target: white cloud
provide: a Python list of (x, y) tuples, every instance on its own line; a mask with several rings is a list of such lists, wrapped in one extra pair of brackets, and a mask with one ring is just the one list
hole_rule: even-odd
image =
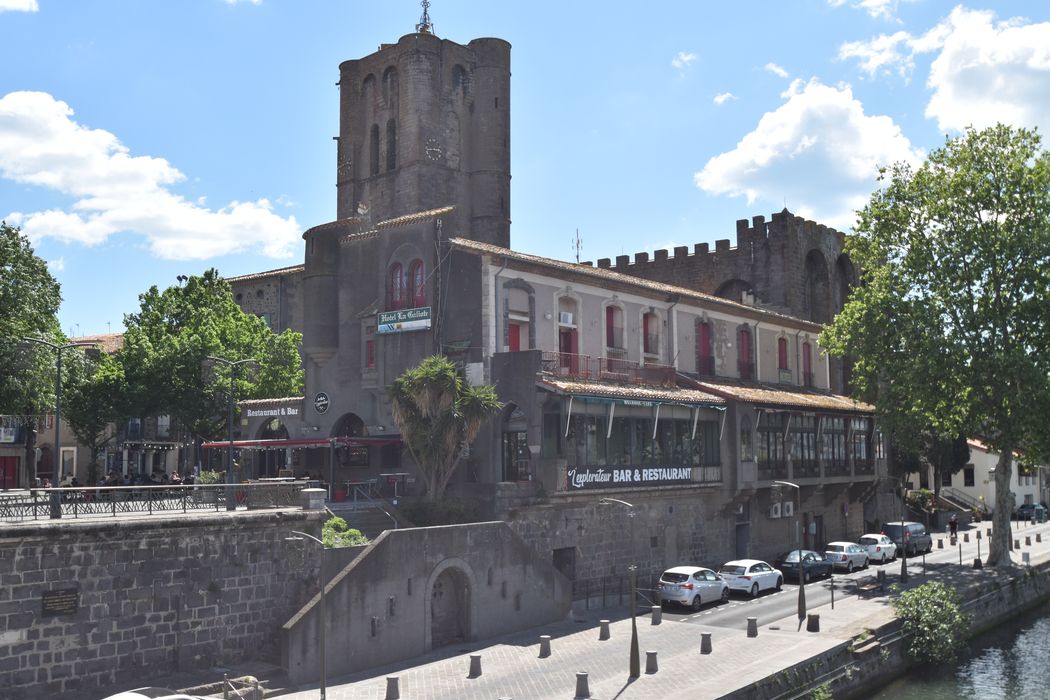
[(738, 98), (730, 92), (725, 92), (716, 95), (713, 99), (714, 104), (718, 105), (722, 105), (728, 101), (736, 100)]
[[(864, 11), (873, 18), (886, 19), (894, 19), (898, 2), (897, 0), (858, 0), (850, 5), (856, 9), (860, 9)], [(847, 3), (847, 0), (828, 0), (829, 5), (836, 8), (842, 6)]]
[(1019, 19), (995, 22), (995, 12), (970, 10), (959, 5), (941, 22), (918, 38), (906, 32), (878, 36), (869, 41), (844, 43), (839, 50), (839, 59), (857, 59), (861, 70), (870, 75), (896, 73), (906, 78), (912, 74), (916, 55), (935, 53), (925, 86), (932, 91), (925, 115), (937, 120), (940, 130), (961, 130), (970, 125), (981, 127), (1000, 122), (1021, 126), (1050, 127), (1047, 117), (1050, 112), (1050, 22), (1032, 23)]
[(0, 0), (0, 12), (9, 11), (36, 12), (39, 10), (37, 0)]
[(130, 232), (145, 236), (154, 255), (167, 259), (203, 259), (253, 248), (270, 257), (288, 257), (299, 243), (300, 233), (295, 217), (281, 218), (273, 213), (270, 201), (233, 202), (219, 209), (206, 209), (200, 199), (193, 203), (170, 189), (186, 177), (165, 159), (149, 156), (132, 156), (115, 135), (100, 129), (92, 129), (74, 121), (71, 107), (43, 92), (12, 92), (0, 98), (0, 177), (57, 191), (74, 199), (69, 208), (34, 212), (13, 212), (9, 218), (18, 220), (25, 234), (35, 241), (45, 238), (96, 246), (118, 232)]
[(226, 3), (230, 5), (235, 5), (244, 2), (249, 2), (254, 5), (260, 5), (263, 0), (225, 0)]
[(679, 52), (676, 57), (672, 59), (671, 64), (674, 68), (683, 69), (687, 67), (697, 59), (697, 54), (690, 52)]
[(797, 79), (784, 94), (787, 101), (777, 109), (762, 116), (755, 129), (743, 137), (734, 149), (711, 158), (694, 177), (697, 186), (713, 195), (745, 196), (749, 204), (760, 198), (784, 204), (796, 213), (838, 228), (849, 228), (854, 222), (853, 212), (865, 204), (876, 186), (877, 167), (899, 161), (919, 162), (924, 155), (911, 144), (890, 117), (867, 115), (849, 86), (830, 87), (813, 80), (806, 83)]
[(65, 268), (64, 258), (58, 258), (58, 259), (46, 262), (50, 271), (55, 272), (62, 272)]
[(768, 62), (770, 63), (765, 64), (764, 69), (769, 72), (779, 77), (783, 78), (787, 78), (789, 74), (785, 69), (773, 62)]

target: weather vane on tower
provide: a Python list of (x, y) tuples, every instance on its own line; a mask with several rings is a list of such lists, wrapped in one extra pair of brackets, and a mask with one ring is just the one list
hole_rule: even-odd
[(421, 5), (423, 9), (423, 13), (418, 24), (416, 26), (416, 31), (420, 33), (433, 33), (433, 26), (430, 20), (429, 13), (428, 11), (430, 4), (429, 0), (421, 0)]

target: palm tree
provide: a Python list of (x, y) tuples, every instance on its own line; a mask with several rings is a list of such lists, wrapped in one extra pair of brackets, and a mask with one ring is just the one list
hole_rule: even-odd
[(492, 385), (470, 386), (452, 362), (444, 356), (435, 355), (427, 358), (417, 367), (408, 369), (393, 382), (390, 390), (393, 418), (400, 430), (404, 444), (419, 466), (427, 485), (425, 500), (434, 501), (442, 495), (459, 462), (485, 422), (502, 408)]

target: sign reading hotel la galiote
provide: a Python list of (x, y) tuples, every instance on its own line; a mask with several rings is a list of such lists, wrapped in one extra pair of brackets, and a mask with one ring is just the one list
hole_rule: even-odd
[(567, 472), (567, 487), (569, 491), (609, 488), (638, 487), (687, 484), (692, 482), (692, 467), (642, 466), (620, 465), (618, 466), (596, 466), (568, 467)]
[(431, 307), (421, 307), (417, 308), (386, 312), (379, 312), (377, 319), (376, 334), (386, 334), (411, 331), (426, 330), (431, 329)]

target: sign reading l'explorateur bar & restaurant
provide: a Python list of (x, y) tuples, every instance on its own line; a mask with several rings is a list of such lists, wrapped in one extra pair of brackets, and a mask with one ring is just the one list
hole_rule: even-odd
[(692, 468), (688, 467), (623, 466), (599, 466), (571, 467), (567, 468), (567, 487), (570, 491), (577, 490), (687, 484), (693, 481)]
[(418, 308), (378, 313), (376, 333), (382, 334), (431, 329), (431, 307), (420, 307)]

